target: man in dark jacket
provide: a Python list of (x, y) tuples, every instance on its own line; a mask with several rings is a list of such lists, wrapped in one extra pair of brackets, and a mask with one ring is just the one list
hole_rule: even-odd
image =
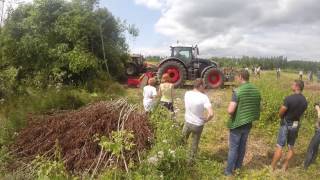
[(275, 170), (277, 163), (280, 159), (282, 155), (282, 150), (285, 145), (288, 144), (288, 151), (287, 156), (283, 164), (284, 171), (288, 169), (288, 165), (294, 154), (294, 146), (296, 139), (298, 135), (298, 131), (300, 126), (300, 118), (303, 114), (307, 108), (307, 101), (305, 97), (304, 97), (302, 93), (304, 86), (304, 82), (300, 80), (295, 80), (291, 86), (293, 94), (285, 98), (284, 102), (279, 111), (279, 116), (281, 120), (276, 149), (274, 153), (273, 159), (271, 165), (273, 170)]

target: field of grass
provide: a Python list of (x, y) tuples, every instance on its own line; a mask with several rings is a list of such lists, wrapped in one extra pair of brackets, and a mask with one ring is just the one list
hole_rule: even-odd
[[(141, 164), (133, 164), (129, 173), (115, 169), (108, 169), (98, 175), (98, 179), (226, 179), (223, 173), (226, 164), (228, 149), (228, 130), (225, 125), (229, 117), (226, 111), (234, 87), (227, 86), (223, 89), (208, 90), (207, 94), (212, 102), (215, 115), (214, 119), (206, 124), (201, 139), (198, 156), (194, 164), (190, 165), (186, 164), (188, 148), (181, 144), (181, 133), (184, 120), (184, 108), (183, 97), (185, 92), (191, 89), (190, 85), (177, 90), (174, 102), (176, 113), (176, 122), (171, 122), (167, 112), (160, 108), (150, 116), (150, 120), (154, 127), (156, 137), (152, 148), (141, 155)], [(279, 125), (278, 110), (285, 96), (290, 95), (290, 86), (293, 80), (297, 78), (297, 74), (283, 73), (280, 80), (276, 80), (275, 72), (263, 72), (260, 79), (252, 77), (251, 81), (260, 89), (262, 96), (262, 108), (260, 120), (255, 122), (250, 134), (243, 169), (230, 179), (311, 179), (320, 175), (319, 169), (320, 167), (319, 158), (308, 170), (304, 170), (302, 166), (307, 146), (314, 132), (314, 124), (316, 115), (313, 109), (313, 103), (320, 100), (320, 83), (305, 81), (305, 89), (304, 93), (309, 102), (309, 106), (304, 116), (296, 145), (296, 154), (287, 172), (280, 169), (272, 172), (269, 167), (276, 141)], [(138, 103), (142, 109), (142, 90), (135, 88), (122, 88), (117, 85), (107, 89), (105, 93), (91, 93), (81, 90), (66, 90), (42, 92), (37, 96), (37, 92), (30, 92), (28, 97), (21, 97), (1, 108), (0, 115), (0, 123), (2, 128), (0, 132), (0, 179), (24, 179), (25, 174), (18, 174), (7, 172), (4, 166), (8, 161), (6, 146), (12, 142), (15, 132), (26, 124), (25, 118), (28, 113), (41, 113), (54, 110), (65, 109), (74, 109), (93, 101), (102, 100), (124, 96), (132, 103)], [(39, 174), (51, 172), (50, 179), (54, 179), (50, 169), (59, 170), (60, 166), (56, 167), (56, 162), (41, 162), (46, 169), (36, 170)], [(80, 179), (75, 176), (63, 176), (68, 177), (59, 179)], [(38, 179), (43, 176), (37, 175), (28, 179)]]
[[(299, 136), (296, 145), (296, 154), (291, 163), (287, 173), (280, 169), (272, 172), (269, 167), (275, 146), (279, 125), (278, 110), (284, 98), (291, 93), (290, 88), (294, 79), (298, 78), (296, 74), (288, 73), (282, 73), (281, 79), (276, 80), (275, 72), (263, 72), (260, 79), (252, 77), (251, 81), (258, 86), (262, 94), (262, 99), (263, 106), (260, 120), (255, 122), (250, 134), (243, 169), (233, 178), (240, 179), (304, 179), (316, 177), (320, 175), (319, 169), (320, 167), (319, 160), (306, 171), (302, 167), (307, 146), (314, 132), (315, 113), (313, 111), (313, 103), (320, 100), (320, 83), (305, 81), (305, 89), (304, 93), (309, 102), (309, 106), (304, 118), (302, 120), (302, 127), (299, 132)], [(187, 176), (191, 179), (219, 179), (224, 178), (223, 174), (223, 170), (226, 164), (228, 149), (228, 130), (226, 127), (226, 123), (229, 117), (226, 111), (229, 102), (231, 98), (232, 87), (226, 87), (225, 89), (209, 90), (207, 93), (213, 104), (215, 115), (214, 120), (205, 125), (200, 144), (200, 149), (197, 161), (191, 169)], [(183, 101), (183, 97), (187, 89), (177, 89), (174, 105), (177, 111), (177, 121), (183, 125), (184, 106)], [(127, 89), (129, 96), (138, 102), (141, 97), (137, 92), (137, 89)], [(178, 127), (176, 131), (182, 131)]]

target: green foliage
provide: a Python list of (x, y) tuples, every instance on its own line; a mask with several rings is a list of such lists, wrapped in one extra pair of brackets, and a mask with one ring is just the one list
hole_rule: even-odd
[[(118, 79), (124, 76), (124, 64), (128, 58), (127, 51), (128, 47), (126, 43), (124, 33), (127, 31), (134, 36), (138, 36), (138, 31), (135, 26), (126, 24), (118, 20), (105, 8), (99, 8), (97, 0), (36, 0), (32, 3), (22, 4), (11, 13), (7, 18), (0, 32), (1, 39), (0, 46), (1, 63), (0, 64), (0, 92), (4, 94), (4, 89), (12, 89), (13, 84), (17, 79), (17, 83), (40, 88), (44, 88), (58, 84), (64, 84), (87, 85), (91, 80), (103, 78), (101, 76), (109, 66), (111, 76)], [(6, 80), (4, 84), (2, 79)]]
[(14, 87), (16, 82), (16, 78), (18, 73), (18, 69), (17, 69), (13, 67), (8, 67), (10, 68), (7, 68), (2, 71), (0, 71), (0, 99), (4, 97), (6, 95), (10, 95), (12, 94), (12, 90)]
[(41, 156), (38, 155), (33, 161), (31, 164), (35, 167), (36, 177), (37, 180), (63, 180), (70, 179), (67, 171), (61, 158), (60, 150), (58, 144), (57, 140), (56, 142), (55, 149), (55, 155), (53, 160), (48, 159), (47, 157)]
[(102, 149), (110, 152), (118, 158), (122, 155), (120, 154), (123, 153), (125, 151), (131, 150), (135, 144), (132, 141), (134, 137), (133, 133), (132, 132), (128, 132), (125, 130), (122, 130), (118, 131), (114, 131), (111, 133), (111, 137), (109, 140), (109, 138), (105, 136), (99, 137), (101, 138), (96, 138), (97, 141), (99, 141), (99, 145)]
[[(155, 136), (156, 136), (153, 147), (139, 168), (138, 172), (140, 177), (142, 176), (146, 179), (159, 179), (159, 177), (165, 179), (183, 179), (187, 174), (187, 155), (186, 148), (182, 144), (182, 140), (180, 128), (177, 123), (172, 121), (170, 113), (164, 108), (159, 106), (155, 110), (151, 115), (150, 120), (155, 128)], [(137, 175), (137, 173), (134, 174)]]

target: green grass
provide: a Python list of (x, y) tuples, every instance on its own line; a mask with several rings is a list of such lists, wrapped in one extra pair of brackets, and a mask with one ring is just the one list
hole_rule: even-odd
[[(320, 92), (307, 87), (317, 84), (314, 82), (306, 82), (306, 88), (304, 93), (309, 102), (309, 106), (302, 121), (302, 127), (300, 130), (296, 145), (296, 155), (292, 161), (289, 170), (286, 172), (279, 170), (272, 172), (269, 167), (275, 146), (279, 125), (278, 110), (282, 103), (285, 97), (291, 94), (290, 86), (294, 79), (298, 78), (296, 74), (290, 73), (281, 73), (281, 80), (276, 80), (276, 76), (275, 72), (263, 72), (260, 79), (252, 77), (251, 80), (261, 91), (263, 99), (263, 105), (260, 120), (255, 122), (249, 138), (245, 160), (244, 167), (234, 178), (237, 179), (301, 179), (302, 176), (304, 179), (316, 177), (319, 173), (318, 169), (320, 168), (319, 160), (306, 171), (302, 169), (303, 162), (308, 143), (313, 135), (313, 125), (316, 117), (312, 104), (316, 101), (320, 101)], [(185, 172), (188, 179), (224, 179), (223, 172), (226, 164), (228, 149), (228, 130), (226, 127), (226, 123), (229, 117), (226, 111), (229, 102), (231, 98), (232, 87), (228, 87), (225, 89), (209, 90), (208, 94), (214, 106), (215, 118), (205, 126), (200, 143), (200, 150), (198, 159), (193, 167), (190, 167), (190, 170)], [(180, 110), (177, 115), (177, 120), (181, 125), (184, 121), (184, 111), (183, 96), (187, 89), (176, 89), (175, 107)], [(129, 94), (135, 94), (134, 98), (140, 103), (141, 95), (137, 94), (137, 89), (128, 89)], [(181, 129), (176, 130), (181, 132)]]
[[(99, 179), (146, 179), (226, 179), (223, 175), (223, 171), (226, 165), (228, 149), (228, 130), (225, 125), (229, 117), (226, 111), (229, 102), (231, 98), (232, 88), (227, 86), (225, 89), (209, 90), (207, 93), (213, 104), (215, 116), (213, 120), (206, 124), (202, 135), (198, 157), (194, 164), (190, 165), (186, 165), (186, 152), (188, 147), (180, 144), (180, 137), (184, 120), (184, 106), (183, 99), (184, 93), (189, 89), (177, 89), (174, 104), (178, 111), (176, 115), (177, 119), (176, 123), (168, 122), (168, 114), (162, 111), (152, 115), (151, 120), (156, 130), (156, 140), (151, 150), (142, 154), (142, 163), (134, 165), (129, 175), (119, 170), (109, 170), (99, 175)], [(302, 120), (302, 126), (300, 130), (296, 145), (296, 154), (287, 173), (280, 170), (272, 172), (269, 167), (271, 160), (273, 151), (275, 147), (277, 134), (279, 126), (278, 110), (285, 96), (290, 95), (290, 86), (293, 80), (297, 78), (297, 74), (291, 73), (281, 73), (281, 80), (276, 80), (276, 74), (273, 72), (263, 72), (260, 80), (253, 77), (250, 79), (260, 90), (262, 94), (262, 108), (260, 120), (255, 122), (250, 134), (243, 169), (236, 174), (232, 179), (309, 179), (320, 176), (319, 168), (320, 168), (319, 158), (308, 170), (303, 170), (302, 166), (307, 146), (314, 132), (314, 123), (316, 115), (313, 109), (313, 103), (320, 100), (320, 85), (313, 82), (306, 82), (306, 88), (304, 93), (309, 102), (309, 107)], [(67, 89), (61, 92), (52, 91), (41, 92), (30, 90), (27, 97), (23, 96), (13, 99), (0, 110), (0, 123), (1, 127), (6, 127), (0, 130), (0, 143), (6, 144), (12, 140), (11, 136), (17, 130), (25, 125), (26, 116), (29, 112), (36, 113), (43, 113), (51, 110), (64, 109), (71, 109), (79, 107), (90, 102), (120, 96), (124, 96), (128, 98), (130, 102), (139, 104), (142, 109), (142, 89), (127, 88), (124, 93), (122, 88), (117, 85), (107, 86), (105, 92), (90, 93), (86, 91), (77, 89)], [(157, 155), (159, 151), (163, 151), (165, 155), (158, 164), (152, 166), (147, 162), (149, 158)], [(3, 162), (11, 157), (6, 157), (5, 148), (1, 148), (0, 155)], [(1, 171), (2, 175), (6, 174), (7, 177), (18, 177), (11, 174)], [(174, 158), (170, 153), (169, 149), (174, 150), (176, 154)]]

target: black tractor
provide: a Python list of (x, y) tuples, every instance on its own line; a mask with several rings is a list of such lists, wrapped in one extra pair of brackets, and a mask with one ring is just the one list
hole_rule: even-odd
[(217, 88), (223, 86), (225, 78), (222, 72), (218, 69), (218, 65), (216, 62), (206, 59), (202, 59), (197, 57), (199, 54), (199, 50), (197, 46), (171, 46), (171, 56), (161, 61), (158, 67), (157, 77), (161, 80), (162, 75), (166, 73), (171, 77), (171, 82), (177, 87), (184, 85), (184, 80), (192, 80), (198, 78), (203, 78), (208, 88)]

